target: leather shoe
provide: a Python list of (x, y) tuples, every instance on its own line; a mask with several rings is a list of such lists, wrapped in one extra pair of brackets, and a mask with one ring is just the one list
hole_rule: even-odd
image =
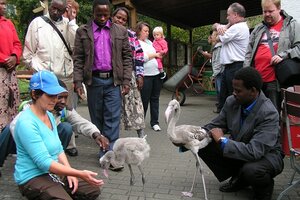
[(72, 156), (78, 156), (78, 150), (75, 148), (69, 148), (71, 149), (66, 149), (65, 152), (67, 155)]
[(220, 186), (219, 190), (222, 192), (236, 192), (246, 187), (246, 185), (240, 180), (238, 176), (235, 176), (233, 177), (226, 183), (221, 186)]

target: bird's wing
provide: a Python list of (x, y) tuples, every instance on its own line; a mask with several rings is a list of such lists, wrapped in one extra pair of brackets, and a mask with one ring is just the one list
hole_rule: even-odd
[(123, 153), (125, 158), (125, 162), (129, 164), (134, 164), (139, 165), (144, 159), (149, 157), (150, 147), (148, 143), (142, 138), (134, 138), (130, 139), (124, 140), (122, 152)]
[(175, 132), (176, 136), (176, 138), (170, 138), (173, 143), (184, 146), (185, 147), (188, 149), (191, 149), (195, 147), (199, 149), (204, 147), (205, 146), (212, 140), (207, 132), (207, 131), (199, 126), (189, 125), (178, 125), (180, 126), (176, 126)]
[(206, 137), (208, 136), (208, 135), (207, 131), (199, 126), (189, 125), (178, 125), (180, 126), (176, 126), (175, 130), (175, 134), (177, 138), (183, 140), (183, 141), (187, 141), (194, 140), (194, 139), (201, 140)]
[(209, 135), (207, 131), (201, 127), (200, 126), (196, 126), (190, 125), (189, 131), (194, 135), (194, 138), (200, 141), (204, 139), (205, 138), (209, 137)]

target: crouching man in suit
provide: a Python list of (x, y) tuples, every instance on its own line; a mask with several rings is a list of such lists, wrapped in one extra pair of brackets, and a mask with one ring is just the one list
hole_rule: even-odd
[[(271, 200), (274, 186), (274, 177), (282, 172), (284, 166), (283, 159), (284, 155), (281, 148), (280, 141), (279, 116), (277, 110), (272, 103), (264, 94), (261, 90), (263, 82), (260, 74), (252, 67), (243, 68), (236, 72), (232, 83), (234, 91), (232, 95), (228, 97), (224, 106), (219, 115), (208, 124), (203, 127), (211, 132), (213, 140), (207, 147), (199, 150), (199, 155), (212, 171), (220, 182), (230, 178), (228, 182), (222, 185), (219, 190), (223, 192), (235, 192), (247, 186), (251, 186), (254, 192), (254, 199), (265, 200)], [(228, 137), (224, 135), (229, 133)]]

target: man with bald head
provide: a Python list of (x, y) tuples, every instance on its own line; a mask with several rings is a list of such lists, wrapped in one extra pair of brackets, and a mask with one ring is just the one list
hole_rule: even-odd
[[(75, 22), (71, 12), (68, 13), (67, 18), (63, 17), (63, 15), (67, 8), (66, 0), (51, 0), (49, 6), (49, 13), (42, 17), (36, 17), (30, 24), (25, 39), (25, 45), (23, 54), (24, 62), (26, 65), (34, 69), (35, 71), (46, 70), (54, 72), (57, 77), (66, 83), (68, 88), (70, 99), (72, 99), (73, 89), (72, 90), (73, 78), (73, 62), (68, 49), (59, 35), (51, 25), (43, 19), (49, 19), (61, 33), (69, 48), (72, 49), (74, 46), (75, 34), (78, 27)], [(72, 106), (70, 101), (67, 106)]]
[(218, 106), (217, 112), (220, 112), (228, 96), (232, 95), (233, 91), (232, 82), (234, 75), (236, 71), (243, 67), (243, 63), (245, 59), (245, 55), (247, 47), (249, 40), (249, 29), (245, 20), (246, 12), (244, 6), (238, 3), (232, 3), (227, 10), (227, 16), (228, 24), (225, 26), (217, 23), (213, 25), (213, 29), (218, 30), (218, 40), (222, 43), (222, 47), (220, 53), (220, 62), (224, 67), (224, 71), (222, 77), (220, 93), (220, 102)]

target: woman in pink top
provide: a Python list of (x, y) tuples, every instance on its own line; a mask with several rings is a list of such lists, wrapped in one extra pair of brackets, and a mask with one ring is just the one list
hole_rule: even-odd
[[(153, 30), (153, 38), (154, 36), (153, 47), (155, 48), (156, 52), (162, 54), (160, 55), (165, 56), (168, 51), (168, 44), (166, 40), (164, 39), (163, 28), (161, 27), (155, 27)], [(160, 72), (160, 78), (163, 79), (166, 77), (166, 74), (163, 69), (162, 57), (160, 58), (156, 58), (156, 59), (158, 63), (158, 68)]]

